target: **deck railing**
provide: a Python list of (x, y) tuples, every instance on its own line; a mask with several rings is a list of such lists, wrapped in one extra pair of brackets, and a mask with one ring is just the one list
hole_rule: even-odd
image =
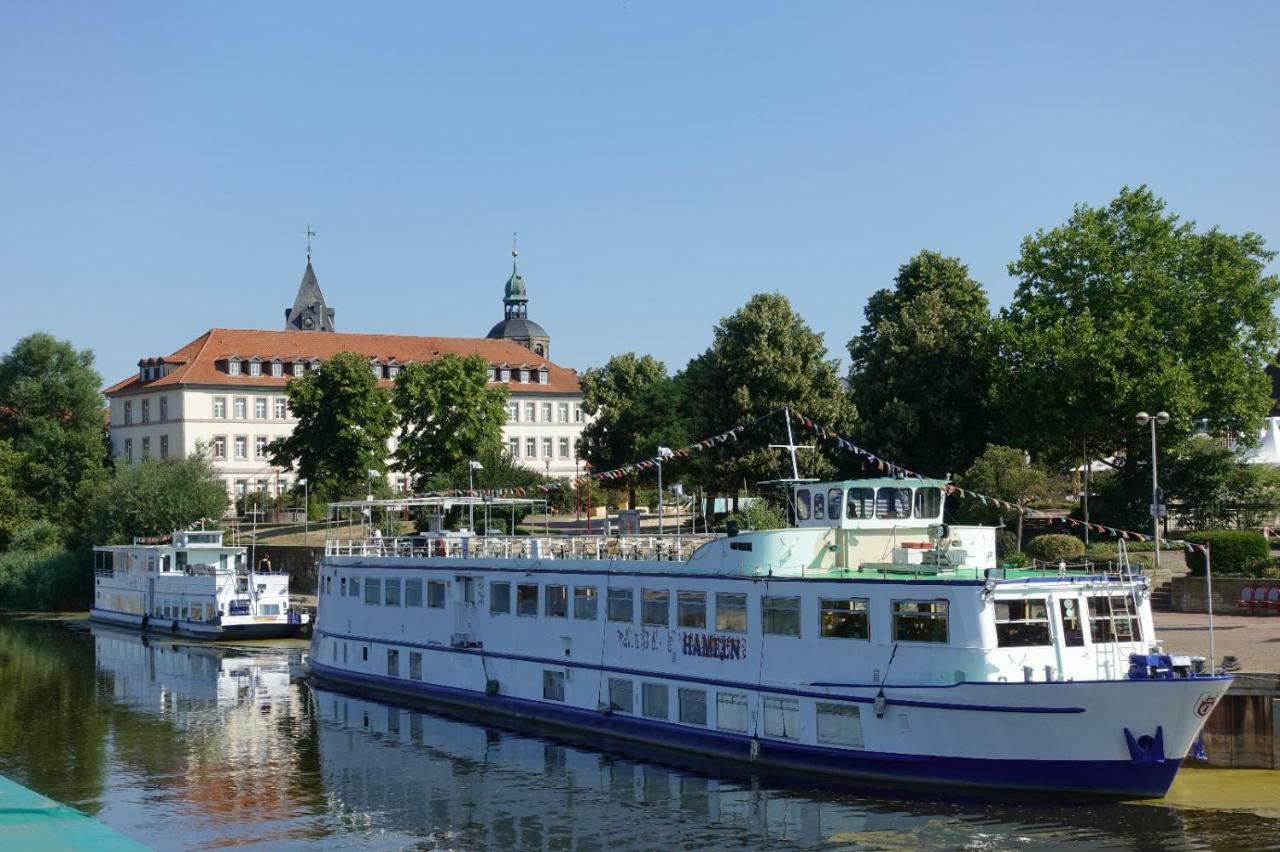
[(635, 536), (474, 536), (464, 544), (462, 539), (406, 537), (390, 538), (329, 539), (325, 544), (325, 556), (440, 557), (463, 559), (488, 558), (517, 559), (560, 559), (686, 561), (697, 548), (720, 536), (667, 534)]

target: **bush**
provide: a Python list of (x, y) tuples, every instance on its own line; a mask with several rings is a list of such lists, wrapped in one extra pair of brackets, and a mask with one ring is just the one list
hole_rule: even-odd
[(736, 521), (742, 531), (753, 530), (785, 529), (788, 525), (783, 513), (763, 499), (757, 499), (745, 507), (741, 512), (726, 516), (724, 520), (726, 524), (730, 521)]
[[(1212, 530), (1188, 534), (1187, 541), (1209, 545), (1213, 571), (1222, 575), (1252, 576), (1251, 571), (1259, 570), (1258, 566), (1267, 563), (1270, 557), (1270, 548), (1266, 537), (1260, 532), (1236, 530)], [(1192, 576), (1205, 576), (1205, 555), (1197, 548), (1186, 554), (1186, 560)]]
[(47, 520), (37, 520), (22, 528), (14, 537), (11, 543), (10, 550), (32, 553), (47, 553), (61, 550), (63, 545), (61, 532), (57, 525)]
[(1070, 535), (1060, 534), (1044, 534), (1030, 540), (1025, 548), (1027, 555), (1035, 560), (1047, 562), (1055, 562), (1065, 558), (1084, 555), (1085, 548), (1082, 540)]
[(996, 547), (997, 557), (1001, 559), (1011, 557), (1017, 553), (1018, 547), (1018, 542), (1016, 533), (1006, 530), (999, 530), (996, 534)]
[(85, 610), (91, 605), (93, 584), (92, 561), (88, 553), (61, 551), (50, 553), (14, 552), (0, 555), (0, 608), (16, 610)]

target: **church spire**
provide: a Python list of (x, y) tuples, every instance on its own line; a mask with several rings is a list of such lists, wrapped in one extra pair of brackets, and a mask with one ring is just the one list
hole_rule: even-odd
[(549, 357), (549, 335), (539, 324), (528, 319), (527, 310), (529, 300), (524, 280), (518, 270), (518, 249), (515, 244), (515, 237), (513, 233), (512, 264), (512, 272), (506, 283), (504, 290), (504, 320), (492, 328), (487, 336), (491, 339), (507, 339), (526, 347), (536, 355), (544, 358)]
[(311, 239), (316, 233), (307, 225), (307, 263), (292, 308), (285, 310), (285, 331), (334, 331), (335, 310), (327, 307), (311, 262)]

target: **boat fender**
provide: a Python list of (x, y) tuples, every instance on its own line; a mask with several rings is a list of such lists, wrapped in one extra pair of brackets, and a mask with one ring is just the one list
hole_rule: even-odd
[(758, 737), (753, 737), (750, 746), (750, 758), (754, 761), (758, 759), (760, 755), (761, 745), (760, 741)]
[(144, 614), (142, 618), (141, 625), (141, 630), (146, 631), (149, 626), (149, 614)]
[(887, 700), (882, 687), (875, 697), (874, 704), (875, 713), (877, 718), (883, 718), (885, 714), (887, 705)]
[(179, 630), (179, 622), (175, 619), (171, 626), (171, 631), (176, 634)]
[(487, 679), (485, 689), (486, 695), (491, 697), (499, 694), (500, 690), (500, 682), (496, 679)]

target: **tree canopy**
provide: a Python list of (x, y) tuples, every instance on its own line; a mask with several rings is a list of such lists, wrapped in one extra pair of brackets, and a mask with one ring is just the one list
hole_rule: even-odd
[(187, 528), (200, 520), (220, 520), (227, 506), (227, 495), (224, 485), (206, 456), (198, 454), (179, 459), (157, 460), (149, 457), (132, 464), (124, 460), (118, 460), (112, 480), (99, 488), (89, 505), (89, 540), (100, 544), (129, 542), (133, 536), (160, 535)]
[(959, 259), (924, 250), (900, 267), (892, 289), (881, 289), (871, 296), (864, 310), (866, 323), (848, 345), (851, 362), (849, 377), (850, 395), (860, 414), (859, 437), (869, 448), (910, 468), (938, 476), (961, 471), (981, 452), (988, 437), (988, 397), (992, 371), (991, 316), (985, 291)]
[(283, 467), (298, 466), (299, 476), (309, 480), (312, 490), (335, 496), (347, 496), (366, 493), (369, 471), (385, 471), (389, 440), (393, 433), (395, 418), (388, 393), (379, 387), (366, 358), (355, 353), (343, 352), (326, 361), (319, 370), (289, 382), (286, 391), (297, 424), (289, 436), (272, 442), (268, 448), (273, 464)]

